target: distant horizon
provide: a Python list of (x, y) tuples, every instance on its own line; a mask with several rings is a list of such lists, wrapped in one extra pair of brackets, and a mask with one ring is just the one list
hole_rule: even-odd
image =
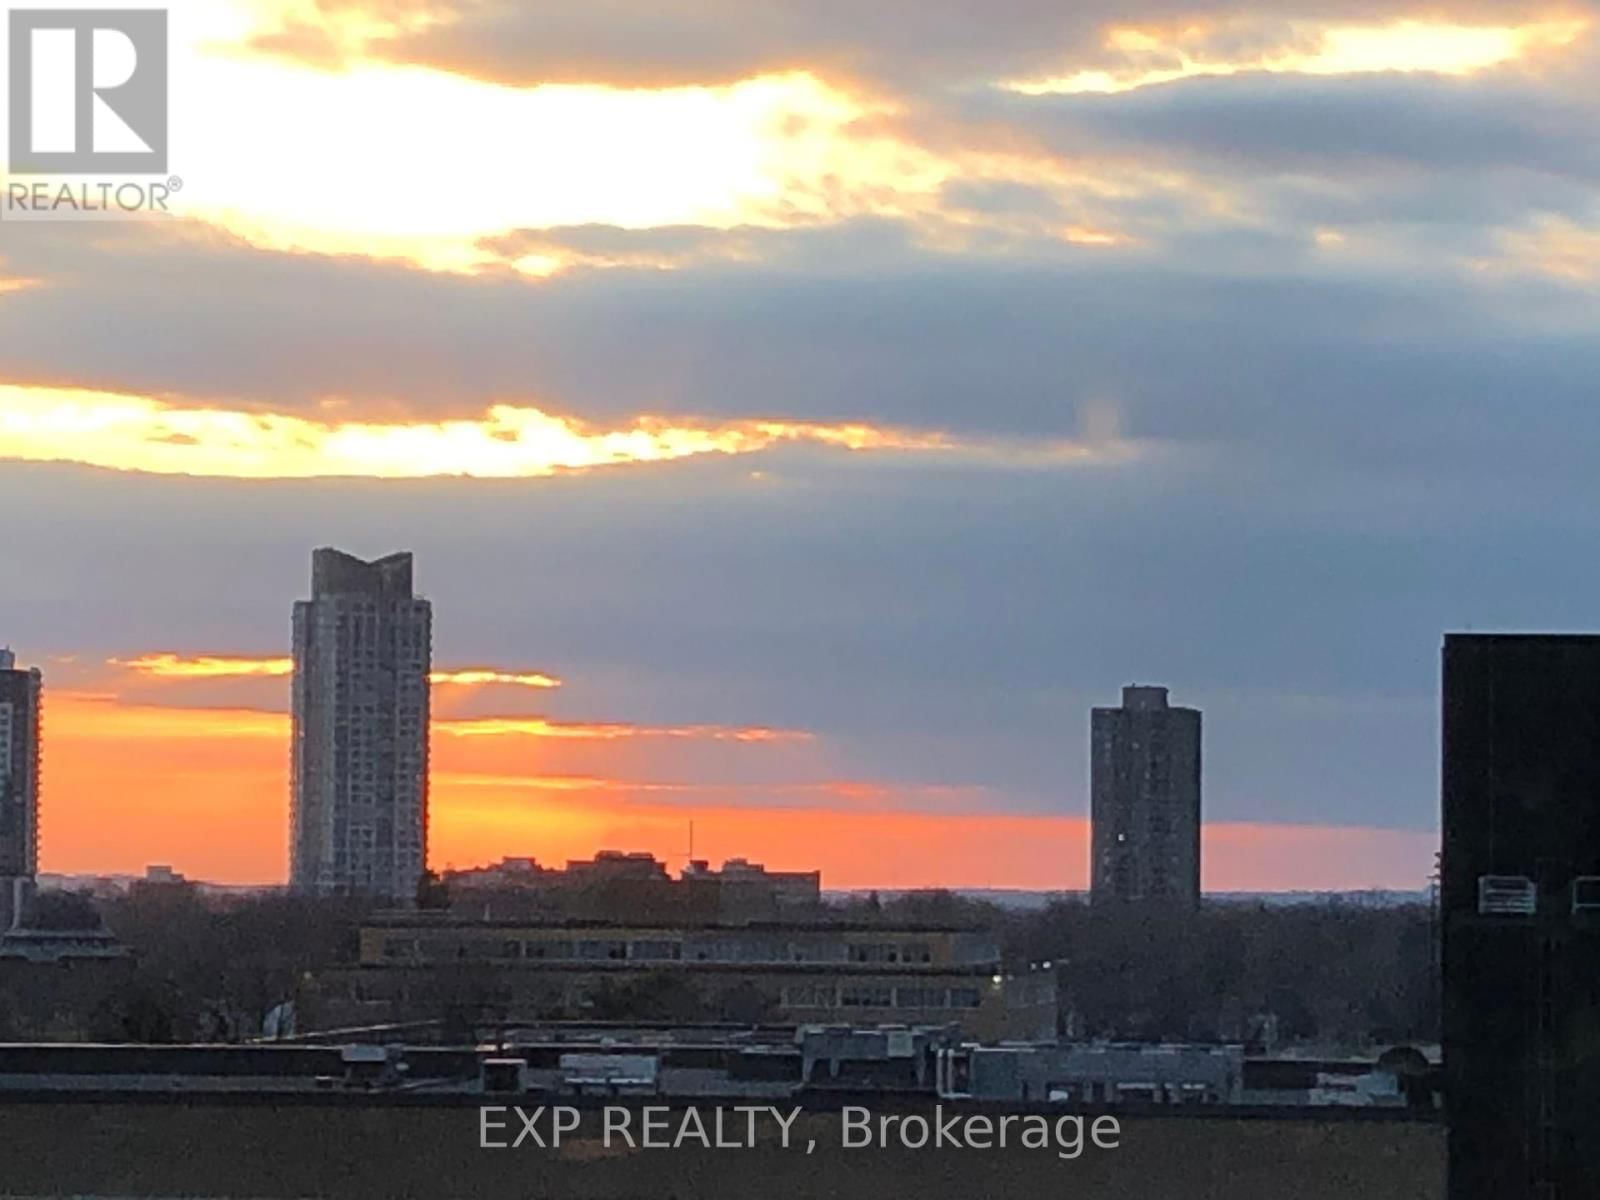
[[(1045, 897), (1058, 896), (1089, 897), (1089, 888), (1027, 888), (998, 886), (950, 887), (939, 885), (885, 887), (867, 884), (848, 887), (821, 887), (823, 899), (839, 896), (863, 896), (875, 893), (896, 896), (932, 892), (945, 892), (964, 895), (1011, 894)], [(1234, 890), (1228, 889), (1204, 891), (1205, 896), (1306, 895), (1369, 895), (1373, 894), (1426, 895), (1430, 888), (1426, 884), (1417, 888), (1368, 887), (1364, 888)], [(140, 882), (146, 879), (145, 873), (113, 872), (75, 872), (41, 871), (38, 877), (41, 883), (68, 881), (90, 882), (97, 881)], [(288, 882), (223, 882), (201, 878), (192, 878), (179, 871), (183, 882), (206, 888), (245, 891), (288, 891)]]
[[(823, 894), (864, 894), (871, 891), (895, 893), (926, 891), (1017, 893), (1031, 895), (1074, 894), (1088, 895), (1087, 862), (1079, 869), (1085, 878), (1077, 883), (1014, 881), (991, 882), (891, 881), (849, 878), (836, 882), (824, 865), (778, 856), (767, 857), (746, 851), (706, 852), (697, 849), (694, 856), (716, 865), (740, 857), (775, 871), (820, 871)], [(131, 881), (145, 878), (148, 867), (167, 866), (193, 884), (230, 889), (287, 889), (287, 872), (277, 877), (215, 876), (197, 872), (172, 859), (151, 859), (137, 866), (122, 866), (105, 869), (63, 869), (53, 865), (41, 867), (41, 877), (83, 880), (105, 879)], [(1397, 874), (1393, 880), (1354, 884), (1305, 882), (1276, 886), (1218, 886), (1203, 881), (1202, 894), (1209, 896), (1269, 894), (1404, 893), (1426, 892), (1437, 844), (1435, 839), (1415, 880)], [(506, 858), (534, 857), (545, 868), (563, 869), (569, 859), (586, 860), (603, 850), (650, 853), (675, 877), (688, 860), (684, 852), (664, 854), (649, 847), (610, 843), (573, 855), (496, 854), (478, 861), (430, 865), (430, 869), (441, 873), (453, 870), (472, 870), (495, 866)], [(1233, 860), (1251, 866), (1257, 853), (1251, 845), (1236, 843), (1226, 846)], [(1326, 836), (1333, 830), (1306, 831), (1308, 837)], [(1352, 852), (1363, 853), (1359, 830)], [(1429, 836), (1406, 834), (1406, 839)], [(1246, 834), (1260, 831), (1227, 831)]]

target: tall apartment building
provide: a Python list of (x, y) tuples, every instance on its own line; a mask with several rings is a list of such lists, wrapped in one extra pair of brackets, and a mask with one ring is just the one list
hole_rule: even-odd
[(1195, 709), (1169, 706), (1167, 688), (1130, 685), (1122, 690), (1122, 706), (1092, 709), (1091, 731), (1092, 900), (1096, 901), (1159, 902), (1192, 908), (1200, 903), (1201, 773), (1201, 713)]
[(412, 898), (426, 863), (431, 605), (413, 593), (412, 554), (402, 552), (370, 562), (324, 547), (313, 554), (311, 599), (295, 603), (293, 617), (293, 725), (291, 823), (291, 888), (310, 895), (359, 894), (401, 900)]
[(8, 649), (0, 649), (0, 934), (11, 927), (20, 916), (32, 890), (37, 870), (42, 681), (39, 669), (17, 670), (14, 654)]
[(1600, 1146), (1592, 1126), (1600, 1107), (1600, 814), (1600, 636), (1452, 634), (1445, 638), (1443, 653), (1441, 918), (1443, 985), (1443, 1048), (1448, 1116), (1449, 1200), (1540, 1200), (1600, 1196)]

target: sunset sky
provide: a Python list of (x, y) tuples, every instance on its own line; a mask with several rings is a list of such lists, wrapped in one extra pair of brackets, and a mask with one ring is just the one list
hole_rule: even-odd
[(1087, 710), (1133, 682), (1165, 684), (1205, 713), (1208, 889), (1420, 887), (1437, 841), (1437, 652), (1444, 629), (1593, 629), (1600, 621), (1600, 7), (1456, 0), (196, 0), (171, 4), (173, 219), (0, 224), (0, 639), (47, 677), (42, 865), (52, 872), (134, 872), (155, 861), (212, 881), (281, 882), (287, 870), (288, 620), (321, 544), (369, 557), (408, 548), (435, 613), (431, 864), (469, 866), (515, 853), (555, 862), (615, 846), (682, 860), (693, 820), (697, 855), (823, 870), (825, 886), (1077, 888), (1087, 879)]

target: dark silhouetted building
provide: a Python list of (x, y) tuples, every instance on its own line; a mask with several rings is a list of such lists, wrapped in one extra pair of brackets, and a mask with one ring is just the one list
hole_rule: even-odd
[(1195, 709), (1169, 706), (1167, 688), (1131, 686), (1123, 688), (1121, 707), (1092, 710), (1091, 781), (1092, 851), (1091, 880), (1093, 901), (1159, 902), (1193, 908), (1199, 904), (1201, 855), (1201, 713)]
[(821, 872), (770, 871), (762, 864), (734, 857), (715, 870), (707, 860), (690, 860), (677, 880), (670, 877), (666, 863), (647, 853), (612, 850), (600, 850), (592, 860), (569, 860), (563, 870), (543, 867), (532, 857), (508, 857), (491, 866), (443, 872), (443, 880), (452, 906), (459, 912), (504, 918), (531, 917), (628, 921), (648, 913), (652, 920), (716, 923), (778, 921), (815, 913), (821, 904)]
[(1443, 654), (1442, 864), (1443, 1046), (1449, 1120), (1449, 1200), (1577, 1200), (1600, 1196), (1600, 1142), (1593, 1127), (1600, 1114), (1600, 636), (1452, 635), (1445, 638)]
[(397, 553), (370, 563), (326, 547), (313, 553), (312, 599), (295, 603), (293, 617), (294, 654), (291, 831), (291, 888), (309, 894), (360, 894), (397, 899), (412, 899), (426, 862), (431, 605), (413, 593), (411, 553)]
[(39, 669), (18, 670), (11, 650), (0, 648), (0, 934), (13, 926), (27, 906), (37, 873), (42, 681)]
[(821, 902), (821, 871), (770, 871), (763, 865), (738, 857), (726, 860), (720, 869), (713, 869), (707, 860), (691, 860), (682, 872), (682, 882), (692, 887), (713, 889), (719, 897), (718, 911), (722, 919), (729, 920), (741, 915), (756, 919), (775, 917), (782, 913), (816, 908)]

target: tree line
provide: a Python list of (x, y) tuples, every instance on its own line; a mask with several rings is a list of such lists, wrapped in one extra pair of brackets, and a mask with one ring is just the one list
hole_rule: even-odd
[[(1060, 1033), (1069, 1038), (1243, 1042), (1264, 1051), (1311, 1044), (1354, 1048), (1437, 1040), (1438, 1012), (1434, 920), (1427, 904), (1376, 907), (1350, 902), (1286, 905), (1211, 902), (1195, 912), (1095, 905), (1064, 896), (1035, 911), (1020, 911), (938, 890), (883, 899), (873, 896), (828, 905), (814, 916), (859, 922), (955, 924), (989, 931), (1011, 970), (1054, 970), (1062, 1009)], [(315, 900), (278, 894), (212, 897), (186, 886), (155, 886), (105, 900), (61, 894), (41, 896), (37, 918), (52, 926), (103, 923), (131, 953), (116, 971), (57, 972), (50, 980), (78, 980), (77, 992), (8, 964), (0, 973), (0, 1039), (58, 1037), (113, 1041), (230, 1041), (258, 1035), (267, 1012), (280, 1002), (314, 996), (318, 972), (356, 959), (358, 926), (371, 907), (357, 900)], [(677, 980), (642, 977), (607, 990), (585, 1016), (595, 1019), (721, 1019), (755, 1010), (748, 997), (720, 997), (704, 1006)], [(316, 1014), (303, 1006), (302, 1030), (314, 1024)]]

